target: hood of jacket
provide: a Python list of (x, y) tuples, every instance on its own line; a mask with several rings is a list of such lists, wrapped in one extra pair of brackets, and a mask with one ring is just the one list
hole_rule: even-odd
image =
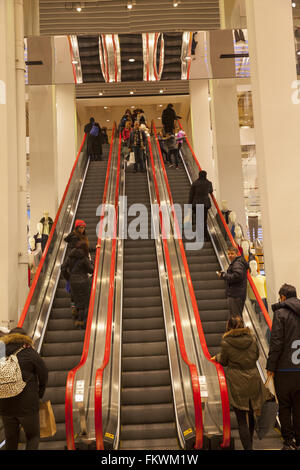
[(8, 334), (1, 337), (0, 340), (1, 341), (5, 343), (7, 345), (13, 344), (18, 346), (18, 345), (22, 346), (21, 345), (25, 344), (29, 346), (33, 346), (33, 339), (28, 336), (23, 334), (13, 333), (12, 334)]
[(239, 329), (234, 329), (227, 332), (223, 335), (223, 339), (231, 346), (238, 349), (243, 350), (248, 349), (252, 343), (253, 341), (252, 335), (249, 328), (237, 328)]
[(278, 309), (285, 308), (292, 311), (297, 315), (300, 316), (300, 300), (296, 297), (292, 297), (287, 299), (283, 302), (280, 302), (272, 306), (273, 311), (280, 310)]

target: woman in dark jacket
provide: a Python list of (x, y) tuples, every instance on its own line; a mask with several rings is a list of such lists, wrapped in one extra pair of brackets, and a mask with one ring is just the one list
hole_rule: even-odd
[(24, 430), (26, 438), (26, 450), (38, 450), (40, 435), (39, 412), (39, 401), (44, 395), (48, 377), (48, 372), (45, 364), (39, 355), (33, 348), (32, 340), (22, 328), (15, 328), (7, 334), (0, 337), (0, 339), (5, 345), (5, 353), (7, 358), (21, 348), (17, 355), (18, 360), (22, 374), (22, 378), (26, 385), (22, 392), (16, 396), (8, 398), (0, 399), (0, 413), (4, 426), (6, 445), (6, 450), (17, 450), (19, 438), (20, 426), (22, 426)]
[(88, 247), (84, 241), (80, 241), (67, 258), (62, 267), (62, 273), (65, 278), (70, 281), (71, 295), (76, 307), (78, 319), (75, 322), (75, 326), (84, 329), (85, 329), (88, 310), (91, 284), (88, 275), (93, 273), (93, 267), (89, 259)]
[(262, 407), (266, 399), (265, 389), (256, 366), (256, 362), (259, 356), (259, 351), (256, 339), (249, 328), (245, 328), (244, 323), (241, 317), (237, 316), (229, 319), (226, 330), (221, 343), (221, 352), (213, 358), (215, 360), (227, 368), (226, 373), (229, 401), (236, 415), (238, 424), (240, 437), (244, 450), (252, 450), (255, 424), (254, 414), (259, 415)]
[(94, 123), (94, 126), (96, 134), (93, 134), (93, 130), (91, 130), (90, 134), (91, 154), (91, 160), (94, 161), (101, 161), (102, 159), (102, 142), (101, 129), (99, 123)]

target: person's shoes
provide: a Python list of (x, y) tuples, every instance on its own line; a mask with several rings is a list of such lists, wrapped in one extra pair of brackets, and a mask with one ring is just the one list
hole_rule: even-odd
[(294, 441), (286, 441), (283, 446), (281, 450), (296, 450), (296, 445)]
[(179, 168), (180, 167), (176, 166), (176, 170), (179, 170)]
[(173, 167), (174, 165), (173, 164), (169, 164), (169, 168)]
[(74, 306), (71, 307), (72, 315), (73, 317), (77, 317), (77, 312), (78, 314), (76, 307)]
[(75, 321), (75, 324), (74, 322), (76, 329), (84, 329), (84, 322), (82, 321)]

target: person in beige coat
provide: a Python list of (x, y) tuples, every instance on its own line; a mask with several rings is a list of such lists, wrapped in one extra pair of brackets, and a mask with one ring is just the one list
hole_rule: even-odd
[(256, 365), (259, 355), (259, 351), (256, 339), (249, 328), (245, 328), (244, 323), (241, 317), (237, 316), (229, 319), (226, 330), (221, 343), (221, 352), (212, 359), (227, 367), (226, 373), (226, 377), (228, 388), (229, 401), (236, 415), (238, 424), (240, 437), (244, 450), (252, 450), (253, 446), (253, 437), (255, 426), (255, 415), (259, 415), (262, 407), (266, 399), (266, 393)]

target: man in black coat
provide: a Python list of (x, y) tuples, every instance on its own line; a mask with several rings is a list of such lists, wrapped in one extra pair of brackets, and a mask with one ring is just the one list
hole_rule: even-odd
[(211, 182), (207, 178), (207, 172), (203, 170), (199, 172), (199, 178), (191, 185), (189, 196), (189, 200), (188, 204), (192, 205), (193, 219), (194, 219), (196, 212), (196, 208), (197, 204), (204, 204), (204, 237), (205, 241), (209, 241), (209, 236), (207, 228), (207, 221), (208, 211), (211, 207), (211, 203), (209, 195), (213, 193), (213, 187)]
[(168, 104), (167, 108), (163, 110), (162, 115), (162, 123), (164, 127), (165, 133), (169, 133), (173, 134), (174, 133), (175, 125), (175, 120), (180, 119), (181, 119), (181, 117), (176, 115), (176, 113), (173, 107), (173, 104)]
[(13, 397), (0, 399), (0, 413), (4, 426), (6, 445), (6, 450), (17, 450), (19, 438), (20, 426), (22, 426), (24, 430), (26, 438), (26, 450), (38, 450), (40, 435), (39, 412), (39, 401), (43, 396), (45, 391), (48, 378), (48, 371), (44, 362), (39, 355), (33, 348), (32, 340), (22, 328), (15, 328), (7, 334), (1, 337), (0, 339), (5, 345), (5, 353), (7, 357), (13, 354), (22, 348), (17, 357), (22, 374), (22, 378), (26, 385), (22, 392), (18, 395)]
[(239, 255), (238, 249), (234, 247), (230, 247), (228, 250), (228, 256), (230, 263), (226, 273), (222, 271), (223, 272), (217, 272), (217, 275), (226, 281), (226, 293), (228, 301), (228, 305), (231, 317), (239, 315), (242, 317), (242, 314), (246, 298), (247, 288), (247, 273), (249, 266), (247, 262), (244, 257)]
[(279, 291), (280, 302), (271, 306), (274, 313), (271, 336), (269, 353), (266, 367), (268, 374), (274, 377), (274, 383), (279, 405), (279, 417), (281, 425), (281, 433), (284, 440), (283, 450), (300, 450), (300, 301), (297, 297), (297, 293), (295, 287), (287, 284), (284, 284)]

